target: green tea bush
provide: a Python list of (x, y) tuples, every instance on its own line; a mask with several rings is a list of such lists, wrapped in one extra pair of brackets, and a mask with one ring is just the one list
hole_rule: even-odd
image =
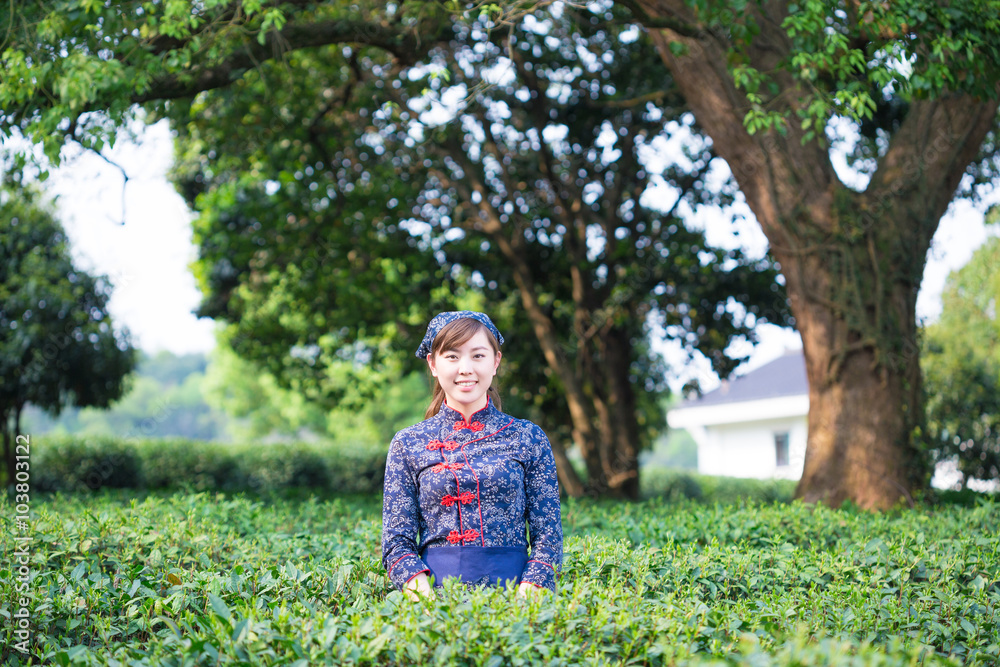
[[(392, 588), (379, 561), (380, 497), (371, 494), (349, 499), (260, 500), (210, 493), (151, 494), (137, 499), (132, 492), (56, 495), (32, 501), (32, 631), (29, 656), (15, 651), (9, 622), (4, 627), (0, 664), (129, 665), (674, 665), (911, 667), (917, 665), (1000, 665), (1000, 504), (984, 500), (971, 507), (943, 506), (880, 514), (789, 504), (706, 505), (657, 499), (631, 504), (585, 501), (564, 502), (565, 560), (557, 594), (523, 601), (505, 590), (468, 590), (451, 582), (431, 600), (410, 603)], [(9, 560), (0, 566), (0, 616), (11, 619), (15, 579)], [(11, 525), (0, 532), (4, 553), (12, 553)], [(15, 509), (3, 500), (0, 513), (7, 521)]]
[[(236, 445), (179, 439), (150, 439), (134, 441), (133, 447), (144, 468), (143, 480), (135, 488), (164, 489), (183, 487), (198, 491), (246, 489), (245, 459), (239, 456), (241, 448)], [(44, 441), (39, 449), (44, 457), (45, 445)], [(43, 463), (38, 466), (45, 468)]]

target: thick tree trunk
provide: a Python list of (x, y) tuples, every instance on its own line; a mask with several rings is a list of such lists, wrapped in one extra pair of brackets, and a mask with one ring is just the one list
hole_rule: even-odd
[[(727, 65), (727, 35), (702, 29), (684, 0), (645, 0), (640, 4), (649, 17), (677, 29), (653, 29), (651, 35), (702, 129), (712, 138), (715, 151), (728, 162), (782, 269), (796, 325), (802, 336), (810, 389), (809, 435), (803, 476), (796, 492), (801, 499), (837, 504), (849, 500), (864, 508), (887, 508), (907, 499), (928, 479), (914, 442), (913, 429), (922, 419), (914, 303), (930, 241), (966, 169), (996, 119), (997, 103), (959, 96), (913, 102), (863, 195), (848, 190), (835, 175), (825, 147), (803, 139), (803, 131), (793, 119), (785, 137), (774, 132), (749, 135), (742, 122), (750, 107), (743, 93), (734, 86)], [(755, 7), (760, 28), (748, 52), (751, 66), (770, 74), (781, 90), (767, 106), (794, 116), (796, 103), (809, 96), (780, 65), (792, 54), (781, 26), (788, 7), (784, 2), (765, 2)], [(679, 55), (671, 52), (670, 43), (681, 43), (687, 51)]]
[[(875, 233), (869, 233), (853, 244), (843, 239), (835, 251), (815, 252), (788, 265), (797, 270), (790, 290), (805, 296), (795, 300), (794, 312), (803, 339), (810, 398), (808, 447), (797, 496), (809, 502), (822, 502), (836, 506), (848, 500), (864, 508), (888, 508), (902, 501), (911, 503), (913, 491), (926, 483), (926, 470), (911, 433), (921, 420), (919, 357), (914, 309), (922, 262), (914, 268), (893, 266), (890, 253), (875, 253)], [(898, 230), (896, 224), (886, 220), (878, 246), (891, 245), (884, 230)], [(820, 296), (827, 293), (835, 295), (831, 301)], [(896, 276), (888, 286), (886, 276)]]
[(632, 353), (628, 332), (621, 329), (612, 329), (602, 338), (603, 375), (605, 379), (607, 406), (603, 422), (607, 424), (608, 431), (602, 444), (606, 452), (602, 458), (603, 472), (612, 495), (634, 500), (639, 499), (639, 440), (635, 399), (632, 385), (629, 378)]
[(879, 363), (871, 350), (850, 354), (835, 377), (829, 371), (831, 346), (816, 343), (813, 336), (804, 336), (816, 350), (807, 354), (807, 369), (810, 385), (809, 437), (803, 474), (795, 494), (808, 502), (822, 502), (837, 506), (848, 500), (864, 508), (888, 508), (901, 501), (912, 502), (912, 490), (924, 483), (923, 466), (919, 454), (909, 436), (912, 424), (907, 415), (920, 406), (908, 385), (912, 386), (914, 372), (919, 372), (919, 358), (914, 358), (903, 367), (884, 373), (881, 378), (870, 370)]
[(583, 483), (572, 464), (561, 441), (557, 438), (549, 437), (555, 459), (559, 483), (562, 490), (567, 496), (577, 498), (582, 497), (586, 495), (586, 489)]

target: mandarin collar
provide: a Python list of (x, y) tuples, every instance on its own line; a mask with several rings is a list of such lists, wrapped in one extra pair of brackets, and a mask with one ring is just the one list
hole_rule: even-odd
[(454, 430), (462, 430), (462, 423), (468, 430), (489, 432), (496, 431), (502, 426), (501, 422), (504, 415), (494, 405), (488, 396), (487, 406), (472, 414), (467, 423), (461, 412), (449, 406), (447, 402), (443, 403), (437, 416), (442, 419), (443, 425)]

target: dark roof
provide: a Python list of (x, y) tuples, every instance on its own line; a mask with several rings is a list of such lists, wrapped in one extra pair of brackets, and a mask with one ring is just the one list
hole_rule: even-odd
[(689, 408), (734, 403), (786, 396), (808, 394), (808, 385), (803, 354), (801, 350), (794, 350), (742, 376), (723, 382), (722, 386), (699, 397), (687, 400), (680, 404), (678, 408)]

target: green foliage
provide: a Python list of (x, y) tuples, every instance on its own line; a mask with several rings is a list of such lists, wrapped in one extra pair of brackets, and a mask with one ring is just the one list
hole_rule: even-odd
[[(236, 665), (307, 664), (592, 665), (596, 664), (896, 667), (996, 664), (1000, 654), (1000, 540), (995, 531), (1000, 512), (995, 502), (882, 515), (801, 505), (708, 507), (652, 501), (633, 505), (575, 501), (564, 504), (565, 561), (557, 595), (524, 602), (505, 590), (468, 590), (449, 584), (430, 602), (410, 603), (392, 589), (379, 561), (379, 498), (263, 502), (206, 493), (137, 498), (118, 494), (32, 498), (32, 661), (13, 652), (12, 624), (4, 623), (2, 660), (28, 664), (213, 664)], [(6, 569), (0, 579), (0, 614), (10, 617), (16, 577)], [(0, 545), (11, 554), (10, 530), (1, 532)], [(9, 517), (14, 508), (0, 500), (0, 512)]]
[[(377, 444), (367, 442), (358, 446), (325, 443), (279, 442), (268, 444), (234, 444), (171, 438), (118, 438), (74, 435), (38, 437), (32, 465), (33, 486), (44, 492), (94, 490), (101, 488), (162, 489), (270, 493), (306, 487), (318, 493), (339, 492), (380, 493), (388, 438)], [(644, 497), (676, 501), (690, 500), (705, 504), (747, 502), (790, 502), (794, 494), (794, 481), (713, 477), (651, 464), (640, 469)]]
[(974, 254), (969, 263), (949, 277), (942, 299), (941, 319), (924, 328), (921, 363), (926, 397), (928, 439), (936, 460), (957, 458), (964, 485), (969, 479), (1000, 480), (1000, 317), (997, 312), (1000, 301), (1000, 238), (991, 237)]
[(42, 491), (77, 491), (104, 488), (137, 488), (142, 486), (144, 466), (134, 445), (123, 440), (91, 438), (33, 438), (31, 474), (32, 488)]
[(203, 386), (206, 400), (215, 408), (235, 419), (229, 427), (230, 435), (236, 440), (249, 440), (274, 435), (298, 436), (303, 433), (322, 434), (326, 429), (326, 412), (314, 403), (310, 403), (302, 393), (281, 387), (268, 372), (259, 370), (252, 364), (238, 357), (224, 341), (220, 340), (212, 355)]
[(192, 376), (197, 376), (205, 373), (208, 361), (205, 355), (200, 353), (192, 353), (177, 355), (165, 350), (161, 350), (155, 354), (143, 354), (136, 371), (136, 375), (149, 377), (165, 386), (179, 385), (188, 382)]
[(399, 380), (386, 386), (374, 400), (365, 402), (359, 406), (348, 402), (334, 408), (327, 416), (327, 433), (341, 446), (354, 449), (384, 452), (395, 433), (405, 427), (423, 420), (431, 396), (430, 379), (426, 373), (414, 372)]
[(205, 378), (204, 391), (209, 404), (233, 418), (229, 426), (230, 436), (237, 441), (282, 437), (286, 439), (304, 436), (323, 437), (334, 440), (341, 448), (385, 450), (387, 444), (399, 429), (422, 420), (430, 398), (429, 384), (423, 375), (415, 372), (395, 382), (377, 382), (378, 391), (373, 394), (371, 387), (361, 388), (347, 379), (356, 374), (349, 362), (339, 362), (328, 372), (332, 375), (342, 369), (343, 375), (337, 380), (343, 384), (342, 399), (330, 409), (324, 409), (320, 401), (308, 399), (305, 392), (284, 387), (274, 376), (235, 354), (224, 335), (215, 349)]
[(56, 415), (67, 405), (104, 407), (124, 393), (125, 379), (135, 366), (135, 356), (127, 331), (115, 331), (107, 307), (110, 288), (105, 278), (76, 270), (71, 261), (67, 242), (60, 224), (29, 189), (0, 189), (0, 333), (0, 422), (9, 481), (15, 468), (11, 445), (24, 406), (29, 403)]
[(379, 449), (343, 449), (329, 444), (309, 443), (232, 444), (180, 439), (125, 439), (69, 436), (33, 439), (32, 486), (41, 491), (76, 491), (101, 488), (172, 489), (184, 488), (200, 491), (252, 491), (262, 493), (302, 487), (308, 487), (321, 492), (333, 490), (344, 493), (376, 493), (382, 488), (386, 445)]
[[(424, 12), (425, 17), (412, 16), (415, 3), (403, 3), (390, 9), (334, 3), (329, 6), (298, 7), (297, 25), (287, 26), (287, 10), (295, 11), (295, 6), (266, 6), (258, 0), (239, 0), (235, 2), (176, 0), (153, 2), (146, 0), (106, 3), (87, 0), (22, 3), (0, 14), (0, 63), (5, 75), (0, 81), (0, 134), (7, 136), (15, 126), (43, 147), (49, 159), (57, 162), (62, 144), (71, 139), (97, 151), (115, 141), (116, 129), (133, 116), (136, 102), (194, 96), (200, 89), (224, 85), (260, 60), (273, 57), (276, 46), (286, 47), (290, 37), (316, 41), (315, 31), (303, 36), (303, 18), (318, 22), (344, 20), (344, 24), (332, 30), (331, 41), (375, 40), (385, 48), (416, 50), (420, 44), (413, 39), (422, 33), (432, 42), (441, 25), (431, 25), (438, 12)], [(399, 34), (377, 34), (380, 19), (406, 22)], [(280, 34), (288, 26), (291, 34)], [(87, 112), (101, 110), (100, 116)]]
[(89, 408), (65, 410), (54, 420), (37, 409), (30, 407), (25, 411), (24, 429), (34, 435), (49, 433), (72, 434), (80, 436), (157, 437), (178, 437), (202, 440), (225, 439), (228, 419), (221, 412), (212, 408), (203, 397), (203, 385), (207, 360), (204, 355), (196, 354), (177, 356), (162, 350), (154, 356), (141, 355), (128, 389), (120, 399), (106, 409)]
[(316, 439), (335, 442), (339, 448), (384, 452), (387, 443), (398, 429), (421, 420), (429, 400), (428, 380), (416, 373), (384, 387), (373, 400), (364, 400), (372, 391), (346, 392), (349, 397), (328, 411), (298, 392), (282, 388), (272, 376), (236, 356), (227, 345), (220, 345), (209, 358), (200, 354), (177, 356), (163, 350), (154, 356), (142, 355), (127, 392), (108, 409), (68, 408), (55, 419), (30, 405), (25, 410), (21, 429), (34, 435), (52, 435), (107, 439), (181, 438), (194, 440), (285, 441)]
[[(751, 105), (744, 122), (751, 133), (782, 128), (787, 123), (801, 124), (803, 141), (826, 140), (826, 127), (831, 118), (843, 117), (869, 127), (885, 106), (961, 92), (982, 98), (996, 98), (995, 82), (1000, 74), (1000, 1), (985, 0), (957, 3), (936, 3), (917, 0), (898, 2), (861, 2), (846, 4), (821, 0), (806, 0), (790, 3), (782, 25), (792, 57), (766, 73), (749, 65), (749, 55), (758, 44), (761, 29), (756, 12), (743, 10), (746, 2), (711, 3), (700, 0), (695, 2), (703, 31), (725, 34), (735, 46), (729, 58), (734, 81), (746, 94)], [(798, 93), (795, 105), (776, 104), (779, 90), (797, 89)], [(870, 143), (863, 141), (865, 152), (874, 147), (874, 134)]]
[[(710, 247), (688, 221), (704, 206), (730, 204), (737, 190), (731, 180), (717, 189), (714, 155), (673, 91), (664, 92), (665, 70), (651, 42), (617, 5), (565, 11), (530, 5), (391, 3), (264, 4), (253, 2), (96, 3), (80, 0), (69, 4), (42, 2), (6, 17), (12, 38), (0, 64), (20, 80), (0, 82), (0, 133), (17, 129), (44, 145), (51, 160), (67, 136), (95, 149), (110, 141), (140, 103), (151, 118), (167, 116), (180, 136), (177, 185), (196, 210), (197, 278), (207, 296), (200, 313), (229, 322), (232, 348), (286, 388), (327, 409), (345, 400), (348, 386), (372, 392), (415, 369), (412, 351), (430, 314), (473, 300), (500, 316), (502, 328), (522, 343), (508, 355), (514, 411), (534, 418), (562, 441), (572, 432), (565, 395), (571, 388), (589, 400), (595, 428), (612, 429), (607, 413), (630, 425), (622, 438), (632, 450), (649, 444), (662, 423), (663, 361), (648, 346), (648, 324), (657, 320), (685, 350), (703, 352), (724, 375), (741, 362), (724, 354), (733, 338), (753, 339), (757, 321), (786, 321), (785, 297), (770, 261)], [(690, 137), (666, 166), (647, 166), (647, 157), (674, 136)], [(522, 313), (531, 302), (557, 338), (542, 336)], [(303, 403), (279, 420), (305, 424), (313, 417)], [(667, 193), (656, 208), (646, 201), (654, 188)], [(547, 346), (544, 358), (532, 340), (541, 337)]]

